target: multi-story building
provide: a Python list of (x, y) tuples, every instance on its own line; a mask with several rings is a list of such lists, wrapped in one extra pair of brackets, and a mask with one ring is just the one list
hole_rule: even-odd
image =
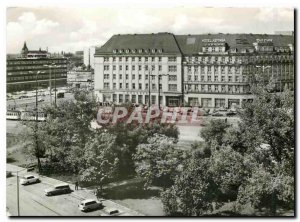
[[(64, 58), (39, 58), (35, 59), (23, 58), (17, 59), (7, 59), (7, 92), (21, 91), (26, 90), (31, 90), (36, 89), (36, 76), (37, 78), (38, 87), (42, 88), (46, 88), (50, 86), (50, 80), (52, 86), (66, 86), (67, 82), (67, 60)], [(40, 72), (37, 76), (38, 70)]]
[[(245, 101), (253, 98), (250, 92), (250, 83), (258, 78), (267, 77), (273, 81), (276, 88), (279, 91), (286, 87), (293, 89), (294, 83), (294, 40), (293, 36), (257, 34), (218, 34), (196, 35), (175, 35), (168, 33), (157, 33), (159, 34), (116, 35), (100, 48), (96, 48), (95, 59), (95, 93), (101, 102), (108, 101), (118, 103), (129, 101), (146, 104), (148, 100), (149, 74), (151, 78), (150, 88), (152, 104), (158, 104), (156, 83), (161, 79), (161, 104), (169, 106), (186, 105), (194, 105), (202, 107), (229, 107), (234, 104), (241, 105)], [(164, 76), (159, 74), (169, 75)]]
[[(161, 104), (179, 105), (180, 101), (182, 86), (181, 70), (182, 58), (180, 50), (176, 42), (174, 35), (167, 33), (160, 33), (158, 34), (132, 35), (115, 35), (104, 45), (100, 48), (96, 48), (95, 59), (95, 74), (94, 78), (95, 92), (101, 102), (108, 102), (121, 103), (131, 101), (134, 103), (148, 104), (149, 98), (149, 87), (151, 92), (151, 104), (158, 104), (158, 98), (159, 86), (161, 91), (160, 98)], [(162, 74), (169, 74), (169, 76), (165, 76)]]

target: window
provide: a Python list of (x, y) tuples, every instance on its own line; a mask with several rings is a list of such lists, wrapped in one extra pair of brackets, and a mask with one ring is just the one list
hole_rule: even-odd
[(221, 87), (221, 91), (224, 92), (226, 91), (225, 86), (226, 85), (222, 85)]
[(145, 65), (145, 70), (148, 71), (148, 67), (149, 66)]
[[(125, 61), (128, 62), (128, 57), (127, 58), (126, 56)], [(130, 50), (126, 50), (127, 54), (129, 51)]]
[(204, 72), (205, 74), (205, 69), (202, 65), (201, 70), (202, 75)]
[(130, 88), (129, 87), (129, 83), (126, 83), (126, 89)]
[(132, 89), (135, 89), (135, 83), (132, 83)]
[(139, 84), (139, 88), (141, 91), (142, 87), (142, 84), (140, 82)]
[(148, 62), (148, 57), (145, 57), (145, 62)]
[(169, 66), (168, 69), (169, 72), (176, 72), (177, 70), (177, 66)]
[(177, 76), (175, 75), (169, 75), (168, 78), (169, 81), (177, 81)]
[(122, 87), (122, 83), (119, 83), (119, 88), (122, 89), (123, 85)]
[(125, 68), (126, 71), (128, 71), (128, 65), (126, 65)]
[(149, 86), (147, 82), (145, 85), (145, 89), (148, 89)]
[(132, 75), (132, 80), (135, 80), (135, 75)]
[(195, 65), (194, 69), (194, 73), (198, 73), (198, 69), (199, 70), (197, 65), (196, 67)]
[(217, 99), (216, 97), (215, 102), (215, 107), (217, 108), (221, 107), (225, 107), (225, 99)]
[(119, 68), (120, 72), (122, 69), (122, 65), (120, 65)]
[(121, 81), (122, 77), (122, 74), (119, 74), (119, 78)]
[(228, 82), (232, 82), (232, 76), (228, 76)]
[(131, 99), (132, 103), (136, 103), (136, 95), (132, 95), (132, 101)]
[(138, 95), (138, 103), (142, 104), (143, 102), (143, 95)]
[(140, 64), (138, 67), (139, 72), (140, 71), (142, 70), (142, 66)]
[(205, 77), (206, 76), (202, 75), (201, 76), (201, 81), (204, 82), (205, 80), (204, 76)]
[(123, 95), (121, 93), (119, 96), (119, 103), (123, 103)]
[(117, 95), (115, 94), (113, 94), (113, 102), (117, 102)]
[(142, 79), (142, 75), (138, 75), (138, 79), (141, 80)]
[(212, 90), (212, 89), (211, 85), (208, 85), (208, 91), (211, 92)]
[(221, 78), (221, 82), (225, 82), (225, 76), (222, 76)]
[(233, 86), (229, 85), (228, 87), (228, 91), (232, 93), (233, 91)]
[(155, 90), (156, 88), (156, 84), (152, 84), (152, 90)]
[(189, 65), (188, 69), (188, 73), (191, 73), (191, 67)]
[(176, 57), (168, 57), (168, 62), (176, 62)]
[(192, 80), (192, 76), (190, 75), (188, 75), (188, 81), (191, 81)]
[(109, 65), (104, 65), (104, 70), (109, 70)]
[(108, 62), (109, 61), (109, 57), (104, 57), (104, 62)]
[(196, 74), (194, 77), (195, 81), (198, 81), (198, 76)]
[(109, 83), (104, 83), (104, 89), (109, 89)]
[(113, 70), (115, 71), (116, 70), (116, 66), (114, 64), (113, 66)]
[(119, 56), (119, 62), (123, 61), (122, 60), (121, 56), (120, 58)]
[(218, 76), (214, 76), (214, 82), (218, 82)]
[(135, 70), (135, 66), (133, 64), (132, 68), (133, 72)]
[(148, 80), (148, 77), (150, 76), (146, 75), (145, 76), (145, 80)]
[(160, 64), (158, 68), (159, 68), (159, 71), (162, 71), (162, 66)]
[(125, 76), (126, 79), (129, 79), (129, 75), (127, 73)]
[(113, 89), (116, 89), (116, 83), (113, 83)]
[(113, 62), (117, 61), (116, 60), (116, 57), (113, 57)]
[(155, 66), (153, 64), (152, 66), (152, 71), (156, 70), (155, 69)]
[(177, 84), (169, 84), (168, 86), (168, 90), (171, 91), (177, 91)]
[(159, 56), (159, 62), (163, 61), (162, 60), (161, 56), (160, 58)]
[(151, 59), (153, 63), (155, 61), (155, 57), (153, 57)]
[(211, 82), (211, 76), (208, 76), (208, 81)]
[(142, 60), (141, 56), (140, 58), (139, 56), (138, 61), (141, 62)]
[(104, 79), (109, 79), (109, 74), (104, 74)]

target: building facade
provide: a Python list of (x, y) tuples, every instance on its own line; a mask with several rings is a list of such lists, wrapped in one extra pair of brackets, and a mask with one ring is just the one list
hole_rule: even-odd
[[(36, 76), (39, 89), (40, 88), (46, 88), (50, 86), (50, 81), (52, 87), (57, 86), (66, 86), (67, 82), (67, 60), (64, 58), (37, 58), (33, 59), (25, 58), (18, 58), (16, 59), (7, 59), (6, 63), (7, 77), (6, 75), (7, 87), (7, 92), (23, 91), (36, 89)], [(38, 70), (40, 72), (37, 76)]]
[(75, 68), (72, 70), (67, 72), (67, 83), (69, 87), (84, 88), (92, 88), (93, 86), (93, 74), (91, 70), (84, 70), (81, 68)]
[(101, 47), (96, 49), (95, 58), (95, 92), (100, 102), (107, 102), (122, 103), (128, 101), (135, 103), (147, 104), (150, 86), (151, 104), (158, 104), (158, 87), (160, 87), (160, 104), (170, 106), (189, 105), (212, 108), (224, 107), (229, 108), (233, 105), (241, 106), (243, 102), (253, 98), (250, 92), (250, 82), (261, 77), (272, 79), (278, 92), (287, 87), (293, 90), (294, 84), (294, 36), (250, 34), (218, 34), (196, 35), (174, 35), (170, 33), (159, 33), (157, 34), (115, 35), (105, 44)]

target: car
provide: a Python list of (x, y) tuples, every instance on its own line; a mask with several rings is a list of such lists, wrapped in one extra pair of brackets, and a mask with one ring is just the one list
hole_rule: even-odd
[(54, 195), (63, 194), (71, 193), (72, 191), (69, 185), (70, 184), (63, 183), (62, 184), (58, 184), (56, 185), (52, 188), (45, 189), (45, 191), (44, 191), (46, 196), (50, 196)]
[(218, 112), (215, 112), (211, 114), (213, 115), (211, 116), (217, 116), (215, 117), (224, 116), (222, 113)]
[(26, 175), (21, 179), (20, 180), (20, 184), (22, 185), (26, 185), (35, 183), (39, 183), (40, 181), (40, 180), (37, 176), (31, 175)]
[(38, 102), (42, 102), (46, 101), (42, 98), (38, 99)]
[(83, 211), (84, 212), (98, 209), (102, 208), (103, 205), (102, 202), (96, 201), (98, 200), (91, 199), (88, 199), (81, 201), (79, 205), (78, 206), (79, 210)]
[(226, 114), (226, 116), (233, 116), (237, 115), (237, 112), (233, 111), (228, 111)]
[(26, 166), (27, 172), (34, 171), (36, 166), (36, 164), (32, 163), (30, 164), (29, 164)]

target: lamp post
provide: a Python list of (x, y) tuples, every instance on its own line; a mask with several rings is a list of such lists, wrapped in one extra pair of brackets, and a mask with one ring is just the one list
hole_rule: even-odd
[(158, 74), (158, 106), (160, 110), (160, 77), (165, 76), (169, 76), (169, 74)]
[[(52, 73), (52, 69), (50, 68), (57, 68), (62, 66), (58, 65), (55, 65), (55, 63), (50, 64), (52, 65), (44, 65), (45, 67), (49, 67), (49, 84), (50, 90), (49, 88), (50, 94), (50, 102), (52, 105), (52, 75), (51, 77)], [(56, 73), (54, 73), (54, 81), (55, 99), (54, 97), (55, 103), (55, 107), (56, 105)]]
[(23, 170), (16, 171), (17, 175), (17, 208), (18, 216), (20, 216), (20, 210), (19, 195), (19, 177), (18, 173), (27, 169), (21, 169)]

